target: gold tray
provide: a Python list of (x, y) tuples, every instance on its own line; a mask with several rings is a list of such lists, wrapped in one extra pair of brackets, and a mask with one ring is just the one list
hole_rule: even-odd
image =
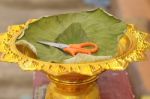
[[(138, 31), (134, 26), (133, 24), (128, 24), (126, 32), (122, 38), (120, 40), (118, 46), (118, 55), (110, 59), (101, 61), (93, 62), (78, 64), (69, 64), (53, 63), (42, 61), (36, 59), (36, 55), (29, 49), (24, 47), (25, 46), (17, 46), (15, 43), (18, 37), (23, 33), (22, 31), (27, 27), (29, 23), (30, 23), (36, 20), (31, 20), (26, 23), (21, 25), (16, 25), (10, 26), (9, 25), (8, 32), (0, 34), (0, 61), (3, 61), (17, 63), (22, 70), (35, 71), (42, 71), (48, 75), (48, 76), (54, 83), (49, 86), (47, 92), (46, 99), (57, 99), (56, 96), (63, 97), (65, 97), (61, 99), (74, 99), (72, 96), (73, 93), (76, 97), (75, 99), (83, 99), (79, 97), (81, 96), (74, 93), (82, 93), (83, 89), (87, 90), (87, 86), (92, 86), (93, 91), (90, 92), (93, 94), (85, 94), (86, 97), (100, 96), (99, 95), (98, 90), (96, 85), (95, 82), (99, 74), (107, 70), (124, 70), (127, 68), (128, 64), (134, 61), (140, 61), (144, 59), (145, 57), (144, 53), (146, 49), (150, 48), (149, 38), (150, 38), (149, 34), (142, 32)], [(54, 91), (50, 93), (49, 94), (50, 90)], [(84, 98), (87, 99), (91, 99), (93, 98)], [(55, 89), (57, 89), (58, 87), (59, 91)], [(52, 97), (54, 98), (49, 98)]]

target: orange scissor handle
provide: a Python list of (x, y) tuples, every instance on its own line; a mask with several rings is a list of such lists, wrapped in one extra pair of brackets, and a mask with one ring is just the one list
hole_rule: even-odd
[[(94, 53), (98, 51), (98, 46), (96, 44), (89, 42), (85, 42), (87, 43), (74, 44), (70, 44), (69, 47), (63, 49), (65, 52), (69, 53), (73, 56), (77, 54), (78, 53), (82, 53), (89, 54)], [(91, 49), (87, 49), (83, 47), (88, 47), (89, 46), (94, 47)]]

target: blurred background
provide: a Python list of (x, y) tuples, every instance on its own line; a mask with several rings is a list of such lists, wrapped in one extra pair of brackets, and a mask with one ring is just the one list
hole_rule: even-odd
[[(132, 23), (136, 25), (139, 30), (150, 33), (150, 0), (0, 0), (0, 32), (4, 32), (8, 29), (7, 28), (8, 25), (19, 24), (26, 22), (28, 19), (39, 18), (43, 16), (58, 14), (63, 13), (79, 11), (83, 10), (92, 9), (99, 7), (103, 8), (109, 12), (110, 13), (114, 15), (128, 23)], [(32, 99), (33, 87), (32, 83), (33, 79), (33, 72), (29, 72), (21, 71), (15, 64), (3, 63), (1, 61), (0, 66), (0, 99)], [(137, 99), (150, 99), (150, 69), (149, 62), (150, 64), (149, 57), (146, 61), (138, 63), (134, 63), (128, 68), (129, 76), (130, 81), (135, 95)], [(146, 54), (150, 56), (149, 52)]]

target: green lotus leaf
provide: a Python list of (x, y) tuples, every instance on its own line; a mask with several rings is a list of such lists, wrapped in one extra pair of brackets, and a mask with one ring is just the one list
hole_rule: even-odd
[(95, 53), (91, 55), (98, 56), (115, 56), (117, 53), (117, 47), (119, 39), (119, 37), (123, 34), (127, 27), (126, 23), (125, 23), (120, 20), (115, 18), (101, 9), (95, 9), (97, 10), (89, 11), (85, 11), (76, 13), (72, 13), (57, 15), (46, 17), (44, 17), (28, 25), (28, 27), (24, 32), (24, 36), (18, 40), (25, 40), (30, 43), (36, 48), (37, 56), (40, 59), (46, 61), (62, 62), (67, 59), (72, 58), (72, 56), (68, 54), (57, 48), (52, 47), (43, 45), (36, 42), (43, 40), (46, 41), (63, 43), (68, 44), (78, 43), (87, 42), (92, 42), (98, 45), (100, 50), (96, 53)]
[(76, 44), (80, 43), (89, 42), (90, 41), (88, 37), (87, 36), (87, 35), (83, 29), (80, 23), (74, 23), (70, 25), (64, 32), (59, 35), (58, 36), (55, 41), (56, 42), (60, 43), (61, 41), (61, 43), (70, 44)]
[(96, 56), (85, 54), (80, 53), (75, 56), (71, 58), (64, 60), (63, 63), (65, 63), (69, 64), (70, 63), (75, 63), (73, 64), (78, 63), (84, 63), (93, 62), (101, 60), (106, 60), (111, 58), (111, 56)]

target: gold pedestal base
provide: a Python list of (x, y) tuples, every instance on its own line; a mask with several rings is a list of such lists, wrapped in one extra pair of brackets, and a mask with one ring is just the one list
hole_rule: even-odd
[[(50, 83), (47, 89), (46, 95), (46, 99), (100, 99), (100, 94), (98, 86), (96, 83), (97, 82), (95, 82), (88, 84), (84, 85), (80, 84), (82, 85), (64, 85), (52, 83)], [(63, 88), (65, 89), (62, 89)], [(68, 92), (69, 91), (71, 92)]]

